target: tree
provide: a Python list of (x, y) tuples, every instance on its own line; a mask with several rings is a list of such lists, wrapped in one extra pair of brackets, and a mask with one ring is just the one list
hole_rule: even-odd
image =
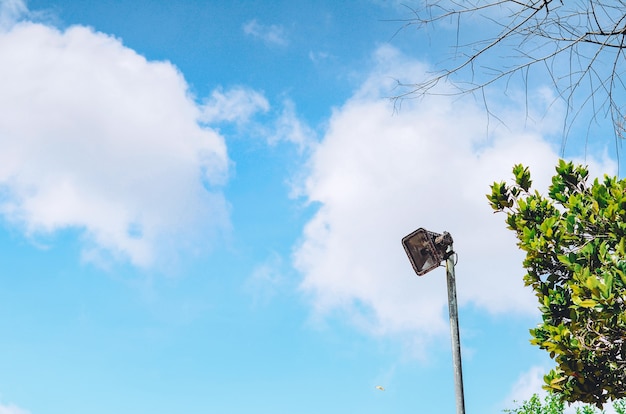
[[(535, 394), (528, 400), (523, 402), (521, 406), (514, 409), (508, 409), (504, 410), (505, 413), (514, 414), (563, 414), (565, 408), (564, 403), (560, 400), (556, 394), (549, 394), (544, 398), (543, 403), (537, 394)], [(626, 414), (626, 402), (623, 400), (613, 402), (613, 408), (617, 414)], [(590, 406), (586, 405), (586, 406), (576, 408), (576, 414), (598, 414), (597, 410)]]
[(503, 182), (493, 184), (488, 199), (496, 212), (505, 212), (507, 227), (516, 233), (518, 245), (526, 254), (523, 265), (527, 272), (524, 278), (525, 285), (532, 288), (538, 300), (543, 321), (531, 331), (531, 343), (547, 351), (557, 364), (544, 378), (546, 389), (560, 394), (563, 401), (591, 403), (599, 407), (609, 399), (620, 399), (626, 396), (626, 181), (607, 176), (590, 184), (588, 169), (560, 160), (547, 197), (531, 189), (531, 177), (528, 168), (518, 164), (513, 168), (514, 182), (510, 185)]
[(564, 410), (564, 403), (554, 395), (549, 394), (549, 395), (545, 397), (543, 404), (538, 394), (534, 394), (529, 400), (523, 402), (521, 406), (517, 408), (504, 410), (505, 413), (514, 414), (563, 414)]
[[(625, 89), (623, 68), (626, 45), (626, 0), (610, 0), (425, 0), (421, 9), (411, 9), (412, 17), (404, 21), (406, 27), (416, 27), (424, 31), (438, 25), (445, 26), (454, 25), (457, 31), (453, 59), (440, 70), (421, 82), (402, 85), (407, 89), (396, 98), (435, 93), (436, 86), (443, 81), (450, 81), (458, 87), (457, 93), (481, 92), (500, 81), (511, 82), (514, 75), (520, 75), (519, 81), (526, 83), (533, 69), (539, 69), (539, 76), (548, 78), (567, 105), (566, 129), (564, 138), (575, 120), (581, 116), (583, 108), (590, 106), (592, 110), (590, 122), (607, 116), (611, 118), (617, 138), (624, 135), (624, 110), (617, 95)], [(477, 39), (472, 38), (472, 32), (481, 33)], [(473, 28), (463, 31), (466, 26)]]

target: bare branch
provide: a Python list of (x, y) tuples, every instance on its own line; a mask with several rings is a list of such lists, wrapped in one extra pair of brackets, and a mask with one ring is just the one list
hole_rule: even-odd
[[(449, 20), (456, 21), (457, 29), (456, 52), (452, 64), (416, 83), (399, 83), (404, 91), (394, 97), (396, 101), (415, 95), (445, 94), (450, 95), (469, 94), (483, 90), (519, 72), (526, 86), (531, 70), (536, 67), (539, 74), (547, 73), (558, 97), (566, 103), (567, 113), (564, 129), (564, 143), (575, 120), (582, 116), (586, 107), (591, 107), (589, 122), (597, 123), (608, 118), (613, 124), (616, 138), (624, 136), (626, 122), (623, 106), (618, 103), (618, 96), (625, 90), (624, 73), (626, 39), (626, 0), (473, 0), (469, 1), (433, 0), (427, 1), (421, 9), (411, 9), (413, 17), (404, 21), (404, 28), (413, 27), (421, 29), (442, 24)], [(484, 22), (494, 35), (488, 35), (478, 42), (459, 43), (460, 26), (471, 24), (469, 18)], [(438, 87), (443, 81), (455, 86), (456, 90), (440, 91)], [(494, 58), (499, 60), (499, 67), (488, 67), (484, 64)], [(562, 64), (569, 61), (569, 66)]]

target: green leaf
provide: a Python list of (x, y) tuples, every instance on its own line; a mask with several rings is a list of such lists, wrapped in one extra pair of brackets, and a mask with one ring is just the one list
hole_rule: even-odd
[(534, 291), (541, 316), (541, 323), (531, 331), (531, 344), (547, 352), (557, 365), (546, 378), (546, 388), (559, 394), (567, 402), (581, 401), (599, 406), (608, 400), (626, 397), (626, 375), (622, 361), (626, 361), (626, 347), (607, 344), (622, 344), (626, 335), (626, 219), (626, 181), (610, 176), (587, 184), (589, 174), (586, 167), (559, 159), (547, 199), (537, 191), (530, 192), (531, 182), (529, 169), (519, 164), (513, 167), (514, 184), (508, 187), (504, 182), (494, 183), (488, 198), (493, 208), (506, 214), (505, 222), (518, 238), (518, 247), (526, 254), (523, 263), (526, 273), (523, 277), (525, 285)]
[(513, 169), (513, 173), (515, 177), (515, 181), (518, 186), (525, 191), (528, 192), (532, 183), (530, 176), (530, 172), (528, 168), (520, 164), (516, 164)]
[(591, 299), (587, 299), (580, 301), (576, 304), (584, 308), (592, 308), (596, 306), (597, 304), (597, 302)]

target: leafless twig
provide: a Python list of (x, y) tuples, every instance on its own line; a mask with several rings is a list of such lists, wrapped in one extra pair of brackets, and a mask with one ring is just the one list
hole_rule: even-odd
[[(612, 122), (618, 154), (620, 138), (624, 138), (626, 121), (623, 106), (618, 99), (624, 99), (626, 62), (624, 58), (626, 45), (626, 0), (469, 0), (425, 0), (421, 9), (411, 9), (412, 17), (403, 21), (403, 28), (415, 27), (421, 29), (451, 20), (457, 25), (456, 57), (448, 66), (416, 83), (401, 83), (401, 92), (393, 98), (397, 102), (410, 97), (438, 94), (459, 95), (482, 91), (499, 81), (520, 73), (526, 82), (530, 68), (546, 70), (558, 97), (566, 103), (567, 112), (564, 127), (564, 147), (573, 122), (581, 117), (585, 108), (591, 107), (590, 123), (608, 119)], [(459, 44), (459, 31), (469, 18), (482, 20), (494, 29), (494, 34), (477, 42)], [(495, 57), (504, 60), (501, 67), (491, 68), (485, 66), (487, 59)], [(442, 91), (436, 87), (447, 80), (457, 89)], [(481, 70), (480, 76), (476, 76), (476, 70)]]

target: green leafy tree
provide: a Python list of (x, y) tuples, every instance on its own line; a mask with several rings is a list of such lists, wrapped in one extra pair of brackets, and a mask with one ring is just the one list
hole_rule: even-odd
[(547, 197), (531, 189), (531, 176), (528, 168), (518, 164), (513, 168), (514, 182), (510, 185), (504, 182), (494, 183), (488, 198), (495, 211), (505, 212), (507, 226), (516, 233), (518, 245), (526, 254), (523, 265), (527, 272), (524, 278), (525, 285), (531, 287), (536, 295), (543, 321), (531, 331), (531, 343), (547, 351), (557, 364), (545, 377), (545, 389), (559, 394), (562, 400), (570, 402), (579, 401), (600, 407), (610, 399), (616, 400), (626, 397), (626, 250), (626, 181), (607, 176), (589, 183), (589, 174), (587, 168), (560, 160)]
[[(549, 394), (544, 398), (543, 403), (537, 394), (535, 394), (528, 400), (523, 402), (521, 406), (513, 409), (506, 409), (502, 411), (511, 414), (563, 414), (565, 409), (565, 405), (558, 394)], [(613, 403), (613, 408), (617, 414), (626, 414), (626, 403), (624, 400), (620, 400)], [(598, 414), (597, 410), (591, 406), (585, 405), (586, 406), (576, 408), (576, 414)]]
[(546, 396), (543, 402), (537, 394), (535, 394), (528, 400), (523, 402), (521, 406), (517, 408), (504, 410), (505, 413), (516, 414), (563, 414), (564, 410), (564, 403), (555, 395), (550, 394)]

